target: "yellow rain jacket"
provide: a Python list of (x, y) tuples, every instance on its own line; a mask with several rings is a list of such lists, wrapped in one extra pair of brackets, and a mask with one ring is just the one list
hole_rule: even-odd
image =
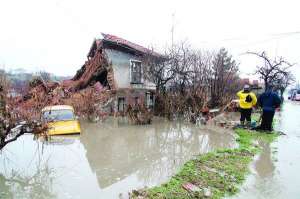
[[(246, 93), (242, 90), (238, 92), (237, 95), (239, 98), (239, 104), (240, 108), (247, 109), (249, 109), (256, 105), (257, 101), (256, 95), (252, 92), (250, 92)], [(252, 101), (250, 102), (246, 102), (246, 98), (249, 94), (250, 95), (252, 99)]]

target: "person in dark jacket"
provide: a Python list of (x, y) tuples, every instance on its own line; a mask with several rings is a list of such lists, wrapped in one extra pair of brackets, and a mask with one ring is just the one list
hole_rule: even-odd
[(272, 131), (272, 125), (273, 119), (275, 112), (276, 108), (277, 108), (280, 106), (281, 102), (281, 100), (277, 93), (273, 92), (271, 87), (269, 87), (264, 93), (259, 96), (258, 101), (259, 106), (261, 106), (263, 111), (261, 125), (257, 128), (260, 130), (268, 131)]

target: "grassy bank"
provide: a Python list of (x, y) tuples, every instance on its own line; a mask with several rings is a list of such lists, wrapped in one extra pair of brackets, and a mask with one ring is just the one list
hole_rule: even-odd
[[(197, 156), (196, 158), (185, 163), (181, 170), (166, 183), (156, 187), (131, 192), (131, 198), (137, 198), (141, 199), (144, 198), (172, 199), (201, 198), (220, 198), (226, 195), (232, 195), (238, 191), (238, 187), (245, 179), (246, 175), (249, 171), (249, 165), (255, 154), (259, 153), (260, 149), (255, 143), (256, 140), (270, 143), (276, 139), (277, 134), (268, 134), (248, 131), (243, 129), (236, 129), (235, 131), (237, 136), (235, 140), (239, 143), (239, 147), (234, 149), (224, 149), (209, 153)], [(190, 182), (194, 189), (192, 190), (188, 190), (183, 186)]]

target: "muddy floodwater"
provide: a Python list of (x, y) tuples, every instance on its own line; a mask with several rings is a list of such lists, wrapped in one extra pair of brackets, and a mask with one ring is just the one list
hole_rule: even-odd
[(251, 172), (246, 181), (241, 187), (240, 193), (230, 199), (240, 199), (299, 199), (300, 197), (300, 102), (296, 102), (286, 101), (283, 106), (281, 112), (277, 113), (275, 129), (283, 132), (287, 135), (279, 136), (278, 140), (270, 145), (260, 143), (263, 149), (262, 153), (256, 157), (254, 162), (250, 165)]
[(197, 154), (204, 153), (219, 148), (235, 147), (234, 137), (232, 133), (223, 129), (204, 127), (199, 127), (181, 122), (170, 122), (157, 117), (151, 125), (139, 126), (128, 125), (123, 119), (110, 119), (103, 123), (95, 123), (81, 122), (82, 132), (81, 136), (62, 136), (52, 137), (48, 142), (41, 139), (35, 139), (30, 135), (25, 135), (6, 147), (0, 156), (0, 199), (7, 199), (38, 199), (65, 199), (69, 198), (76, 199), (105, 199), (125, 197), (130, 190), (147, 186), (157, 185), (165, 181), (181, 167), (185, 162)]

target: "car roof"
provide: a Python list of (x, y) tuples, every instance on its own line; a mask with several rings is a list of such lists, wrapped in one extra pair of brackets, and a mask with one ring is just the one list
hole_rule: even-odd
[(66, 105), (57, 105), (53, 106), (47, 106), (41, 110), (43, 111), (42, 112), (48, 111), (52, 110), (50, 111), (55, 110), (70, 110), (74, 111), (74, 108), (72, 106)]

